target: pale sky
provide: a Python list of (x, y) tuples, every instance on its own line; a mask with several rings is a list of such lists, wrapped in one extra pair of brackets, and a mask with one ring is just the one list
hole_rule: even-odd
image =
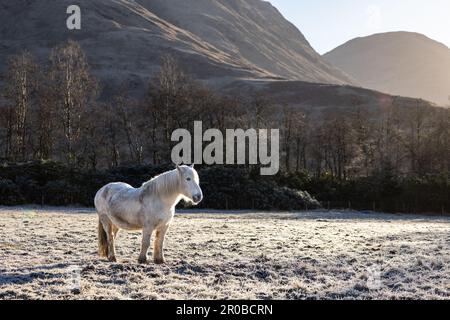
[(376, 33), (394, 31), (409, 31), (421, 33), (450, 47), (450, 0), (318, 0), (269, 0), (287, 19), (296, 25), (305, 36), (316, 51), (323, 54), (356, 37), (365, 36)]

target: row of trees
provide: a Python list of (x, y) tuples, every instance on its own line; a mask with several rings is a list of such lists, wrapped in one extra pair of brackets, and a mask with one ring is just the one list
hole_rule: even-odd
[(289, 121), (296, 121), (290, 126), (284, 127), (287, 136), (292, 136), (296, 142), (285, 142), (285, 150), (294, 150), (295, 156), (287, 151), (285, 160), (288, 171), (306, 170), (320, 176), (326, 173), (340, 180), (344, 180), (364, 176), (369, 176), (385, 170), (393, 171), (397, 176), (408, 176), (421, 177), (425, 175), (437, 175), (450, 172), (450, 110), (422, 106), (419, 102), (406, 108), (395, 104), (375, 115), (366, 110), (357, 108), (346, 113), (325, 115), (323, 120), (315, 122), (310, 121), (306, 116), (300, 124), (295, 117), (289, 117)]
[(0, 102), (0, 157), (9, 162), (49, 159), (64, 162), (68, 165), (83, 169), (111, 168), (125, 165), (160, 164), (170, 162), (170, 154), (173, 144), (170, 140), (172, 131), (178, 128), (192, 129), (195, 120), (203, 120), (203, 128), (281, 128), (282, 167), (285, 172), (308, 172), (317, 177), (327, 175), (341, 181), (371, 175), (388, 170), (398, 176), (446, 175), (450, 168), (450, 112), (445, 109), (427, 107), (419, 101), (413, 100), (413, 105), (406, 106), (396, 102), (376, 112), (357, 106), (338, 113), (330, 111), (319, 116), (301, 109), (278, 105), (260, 93), (237, 97), (223, 95), (203, 85), (186, 75), (172, 56), (162, 56), (160, 71), (151, 80), (143, 99), (128, 97), (126, 86), (108, 102), (100, 101), (98, 95), (100, 86), (89, 70), (85, 54), (76, 42), (70, 41), (53, 49), (47, 66), (40, 65), (32, 55), (24, 53), (11, 58), (5, 75)]
[(92, 117), (98, 85), (96, 81), (89, 73), (85, 55), (77, 43), (71, 41), (52, 50), (49, 67), (46, 71), (42, 69), (31, 54), (25, 52), (10, 59), (4, 79), (0, 119), (0, 136), (2, 157), (6, 160), (15, 162), (33, 159), (48, 159), (54, 157), (58, 159), (63, 159), (69, 163), (76, 163), (79, 156), (87, 146), (87, 123)]

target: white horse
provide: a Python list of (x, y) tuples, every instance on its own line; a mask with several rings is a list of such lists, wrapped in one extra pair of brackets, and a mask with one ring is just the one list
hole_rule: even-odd
[(99, 218), (98, 230), (99, 238), (99, 254), (112, 262), (116, 262), (115, 247), (115, 240), (120, 229), (131, 230), (142, 230), (142, 244), (138, 263), (147, 263), (147, 254), (152, 233), (156, 230), (153, 255), (155, 263), (160, 264), (164, 263), (163, 246), (165, 235), (173, 218), (176, 206), (182, 198), (197, 205), (204, 198), (199, 183), (199, 177), (193, 166), (179, 166), (175, 169), (164, 173), (143, 184), (139, 189), (124, 183), (112, 183), (105, 186), (98, 191), (95, 197), (95, 205)]

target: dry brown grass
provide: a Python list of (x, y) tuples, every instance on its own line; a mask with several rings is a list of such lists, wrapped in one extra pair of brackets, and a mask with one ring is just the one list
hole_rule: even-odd
[(277, 214), (263, 213), (231, 214), (215, 213), (178, 214), (168, 233), (166, 245), (166, 265), (140, 265), (136, 262), (139, 252), (140, 234), (123, 232), (119, 235), (118, 250), (119, 263), (109, 263), (97, 257), (96, 216), (91, 210), (63, 209), (2, 208), (0, 214), (0, 299), (448, 299), (450, 295), (450, 272), (449, 267), (450, 219), (337, 212), (326, 213), (322, 212)]

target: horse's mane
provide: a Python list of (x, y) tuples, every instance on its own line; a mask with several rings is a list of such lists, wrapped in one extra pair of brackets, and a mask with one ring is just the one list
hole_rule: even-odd
[(141, 188), (142, 190), (141, 195), (141, 199), (145, 196), (155, 195), (156, 196), (168, 196), (172, 195), (177, 192), (178, 192), (179, 188), (179, 179), (178, 174), (176, 170), (172, 170), (159, 175), (144, 183)]

